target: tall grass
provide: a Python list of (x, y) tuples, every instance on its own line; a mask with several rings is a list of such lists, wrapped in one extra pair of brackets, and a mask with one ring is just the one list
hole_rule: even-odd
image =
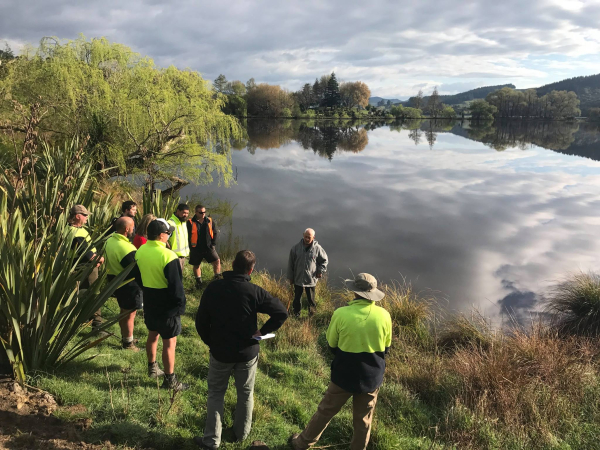
[(600, 336), (600, 275), (593, 273), (577, 273), (562, 282), (558, 283), (551, 291), (547, 301), (546, 310), (552, 317), (552, 325), (560, 334), (571, 334), (589, 336)]

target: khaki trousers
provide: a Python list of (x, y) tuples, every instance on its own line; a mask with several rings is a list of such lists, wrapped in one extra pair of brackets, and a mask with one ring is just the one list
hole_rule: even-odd
[(366, 393), (354, 394), (344, 390), (335, 384), (330, 382), (329, 386), (315, 413), (304, 430), (293, 442), (293, 447), (298, 450), (303, 450), (316, 443), (328, 425), (331, 420), (341, 409), (350, 397), (353, 397), (353, 428), (354, 430), (350, 448), (352, 450), (365, 450), (369, 440), (374, 410), (377, 402), (378, 389), (370, 393)]

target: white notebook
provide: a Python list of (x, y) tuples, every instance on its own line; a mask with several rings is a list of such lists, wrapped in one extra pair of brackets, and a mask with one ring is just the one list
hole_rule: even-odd
[(268, 334), (256, 337), (255, 337), (252, 339), (259, 340), (263, 340), (273, 338), (275, 337), (275, 334), (273, 333), (268, 333)]

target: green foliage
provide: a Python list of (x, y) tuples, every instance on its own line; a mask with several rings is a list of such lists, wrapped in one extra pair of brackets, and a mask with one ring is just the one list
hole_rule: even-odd
[[(86, 290), (79, 289), (79, 285), (89, 276), (98, 259), (83, 265), (71, 249), (72, 234), (71, 227), (67, 224), (65, 211), (77, 202), (86, 205), (92, 213), (92, 241), (87, 248), (98, 246), (115, 212), (110, 196), (96, 197), (93, 179), (96, 174), (92, 169), (93, 160), (73, 141), (63, 147), (44, 146), (41, 151), (30, 141), (23, 150), (15, 149), (15, 159), (1, 168), (0, 213), (0, 228), (2, 235), (0, 242), (0, 287), (0, 340), (17, 379), (24, 383), (26, 375), (36, 370), (67, 363), (103, 340), (97, 333), (78, 334), (88, 323), (93, 314), (124, 280), (128, 270), (104, 286), (103, 275)], [(113, 324), (110, 320), (105, 327)]]
[(573, 118), (581, 114), (579, 107), (580, 102), (577, 96), (574, 92), (561, 91), (552, 91), (539, 98), (535, 89), (531, 89), (524, 91), (519, 91), (506, 87), (491, 93), (486, 97), (486, 101), (498, 109), (497, 115), (500, 117), (512, 118), (511, 117), (555, 119), (566, 119)]
[(54, 38), (44, 38), (37, 49), (27, 49), (22, 56), (10, 64), (7, 76), (0, 83), (0, 118), (13, 127), (20, 121), (19, 112), (14, 110), (12, 99), (28, 107), (38, 102), (42, 112), (38, 130), (50, 141), (72, 136), (83, 138), (90, 136), (87, 151), (93, 153), (100, 167), (114, 167), (110, 175), (141, 174), (148, 185), (167, 180), (175, 181), (179, 176), (198, 183), (211, 181), (214, 172), (226, 182), (231, 181), (231, 168), (228, 151), (230, 139), (240, 137), (242, 133), (238, 121), (220, 111), (224, 101), (214, 97), (207, 82), (196, 72), (171, 67), (164, 69), (155, 67), (151, 59), (142, 57), (123, 45), (111, 43), (104, 39), (87, 40), (81, 36), (78, 40), (62, 42)]
[(488, 121), (493, 120), (494, 116), (498, 110), (496, 106), (490, 104), (484, 100), (480, 99), (474, 101), (470, 103), (469, 108), (472, 120), (483, 121)]
[(453, 119), (456, 117), (456, 113), (452, 107), (447, 105), (442, 104), (441, 106), (441, 110), (439, 114), (440, 117), (444, 119)]
[(324, 94), (323, 101), (324, 106), (334, 108), (340, 106), (341, 102), (339, 87), (336, 76), (334, 72), (332, 72), (327, 83), (327, 86)]
[(390, 110), (390, 114), (395, 117), (402, 120), (409, 120), (422, 118), (422, 111), (418, 109), (409, 107), (405, 107), (399, 104), (399, 105), (392, 106)]

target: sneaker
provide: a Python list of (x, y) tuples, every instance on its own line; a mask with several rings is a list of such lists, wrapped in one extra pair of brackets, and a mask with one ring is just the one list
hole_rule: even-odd
[(164, 371), (160, 369), (157, 362), (152, 363), (154, 364), (148, 366), (148, 376), (155, 379), (164, 376)]
[(178, 381), (176, 376), (174, 374), (173, 376), (168, 378), (166, 375), (164, 379), (163, 383), (161, 386), (162, 389), (171, 389), (177, 392), (183, 391), (188, 389), (189, 385), (185, 383)]
[(140, 350), (140, 348), (135, 345), (137, 340), (134, 340), (134, 341), (127, 343), (126, 343), (122, 341), (122, 349), (127, 350), (129, 350), (133, 352), (139, 352)]

